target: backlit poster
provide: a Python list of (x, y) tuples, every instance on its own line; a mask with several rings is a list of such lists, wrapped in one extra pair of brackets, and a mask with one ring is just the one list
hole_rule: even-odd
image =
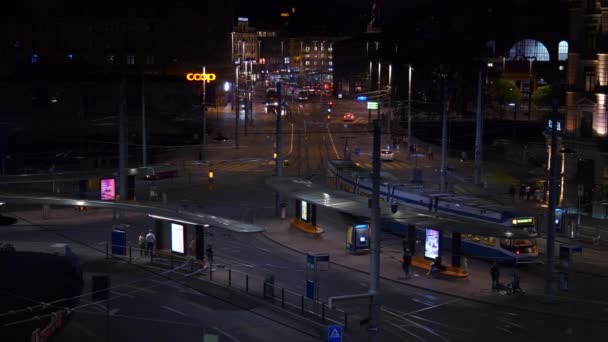
[(115, 179), (113, 178), (108, 178), (106, 179), (101, 179), (100, 182), (100, 186), (101, 200), (104, 201), (114, 201), (116, 198), (115, 183)]
[(427, 228), (425, 237), (425, 247), (424, 254), (425, 258), (434, 259), (439, 256), (440, 246), (440, 232), (437, 230)]
[(307, 201), (302, 200), (301, 203), (301, 212), (300, 217), (302, 221), (308, 222), (308, 220)]
[(175, 223), (171, 223), (171, 250), (174, 252), (184, 254), (184, 226), (180, 224)]

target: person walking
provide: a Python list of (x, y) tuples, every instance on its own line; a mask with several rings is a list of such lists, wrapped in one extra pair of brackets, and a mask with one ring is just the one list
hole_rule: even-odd
[(427, 159), (432, 160), (434, 159), (433, 150), (433, 149), (432, 145), (429, 145), (427, 151)]
[(409, 278), (410, 267), (412, 259), (412, 256), (410, 251), (409, 248), (406, 248), (404, 253), (403, 256), (403, 263), (402, 265), (405, 276), (405, 278)]
[(145, 246), (146, 248), (144, 232), (141, 232), (139, 235), (138, 240), (138, 244), (140, 251), (140, 256), (144, 256), (145, 252)]
[(499, 278), (500, 274), (498, 266), (496, 262), (494, 262), (490, 270), (491, 277), (492, 281), (492, 290), (498, 290), (499, 288)]
[(148, 233), (145, 238), (146, 244), (147, 245), (146, 254), (148, 256), (153, 256), (156, 239), (156, 238), (151, 229), (150, 229)]
[(214, 254), (213, 249), (211, 244), (209, 244), (206, 249), (206, 256), (210, 267), (212, 266)]

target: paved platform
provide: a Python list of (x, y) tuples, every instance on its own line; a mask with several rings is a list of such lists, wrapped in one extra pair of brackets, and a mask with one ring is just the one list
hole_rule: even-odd
[[(381, 275), (384, 279), (419, 288), (483, 303), (514, 307), (518, 309), (562, 315), (567, 317), (605, 321), (608, 310), (608, 295), (603, 289), (608, 283), (608, 277), (597, 273), (587, 273), (575, 266), (575, 271), (570, 273), (570, 291), (562, 291), (558, 289), (559, 275), (555, 273), (555, 294), (553, 302), (549, 304), (544, 301), (544, 264), (528, 265), (519, 268), (522, 288), (526, 291), (526, 295), (509, 295), (504, 292), (492, 291), (489, 271), (491, 264), (485, 260), (467, 259), (468, 278), (462, 279), (445, 277), (429, 278), (425, 276), (426, 270), (414, 268), (409, 277), (405, 277), (400, 263), (401, 253), (401, 239), (390, 234), (382, 234)], [(320, 236), (305, 233), (290, 226), (287, 220), (271, 219), (260, 219), (257, 223), (262, 223), (269, 228), (264, 234), (268, 238), (283, 246), (301, 253), (329, 253), (333, 263), (365, 273), (369, 272), (369, 255), (352, 255), (346, 249), (345, 230), (323, 223), (326, 232)], [(505, 284), (510, 281), (512, 269), (501, 265), (501, 283)], [(583, 258), (599, 263), (606, 257), (600, 253), (593, 253)], [(447, 254), (443, 258), (444, 262), (450, 260)], [(607, 264), (600, 267), (601, 269), (608, 268)], [(419, 251), (423, 246), (419, 245)]]

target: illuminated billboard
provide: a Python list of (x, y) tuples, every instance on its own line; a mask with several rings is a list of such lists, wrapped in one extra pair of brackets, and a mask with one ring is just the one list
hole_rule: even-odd
[(100, 188), (101, 200), (104, 201), (114, 201), (116, 200), (116, 196), (115, 179), (113, 178), (107, 178), (105, 179), (101, 179), (100, 182)]
[(184, 226), (180, 224), (175, 223), (171, 223), (171, 249), (172, 251), (177, 253), (184, 254)]
[(440, 254), (440, 231), (428, 228), (426, 228), (425, 241), (425, 247), (424, 254), (425, 258), (433, 259), (433, 260), (437, 258)]
[(300, 212), (301, 210), (300, 217), (302, 221), (308, 222), (309, 219), (308, 214), (308, 208), (307, 201), (302, 200), (301, 203), (301, 207)]

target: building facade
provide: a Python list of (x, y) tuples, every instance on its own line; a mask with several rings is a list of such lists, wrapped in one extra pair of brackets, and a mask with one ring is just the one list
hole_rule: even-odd
[(606, 96), (608, 92), (608, 0), (569, 0), (569, 44), (567, 77), (565, 131), (563, 142), (565, 152), (562, 158), (563, 171), (566, 183), (572, 184), (564, 188), (565, 198), (569, 203), (576, 203), (579, 192), (586, 202), (597, 202), (605, 199), (608, 180), (608, 125)]

